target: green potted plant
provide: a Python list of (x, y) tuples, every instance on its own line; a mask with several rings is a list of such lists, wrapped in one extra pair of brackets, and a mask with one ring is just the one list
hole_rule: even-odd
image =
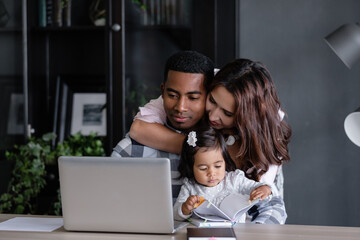
[[(55, 148), (52, 148), (52, 141), (56, 136), (52, 133), (48, 133), (39, 138), (30, 138), (27, 144), (14, 147), (14, 151), (10, 151), (6, 152), (6, 160), (13, 162), (14, 166), (12, 171), (12, 175), (9, 183), (7, 191), (0, 196), (0, 213), (11, 213), (20, 214), (24, 213), (35, 214), (61, 214), (61, 209), (58, 179), (57, 158), (60, 156), (70, 155), (83, 156), (104, 156), (105, 152), (103, 147), (102, 138), (98, 137), (95, 133), (85, 136), (80, 133), (70, 136), (63, 142), (56, 145)], [(41, 201), (41, 196), (45, 197), (44, 190), (48, 190), (51, 181), (53, 186), (51, 191), (54, 196)], [(46, 201), (50, 208), (44, 210), (43, 203)], [(41, 206), (43, 209), (40, 211)]]

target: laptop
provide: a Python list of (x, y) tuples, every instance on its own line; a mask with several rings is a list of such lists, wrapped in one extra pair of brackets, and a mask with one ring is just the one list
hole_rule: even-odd
[(169, 158), (124, 158), (102, 157), (89, 157), (61, 156), (58, 161), (59, 166), (60, 186), (63, 216), (65, 229), (71, 231), (124, 232), (170, 234), (187, 225), (189, 223), (173, 221), (173, 212), (170, 163)]

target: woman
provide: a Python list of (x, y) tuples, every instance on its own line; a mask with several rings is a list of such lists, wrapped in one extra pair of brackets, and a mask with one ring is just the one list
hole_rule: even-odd
[(237, 59), (223, 67), (216, 75), (213, 83), (210, 87), (206, 105), (206, 110), (210, 124), (213, 128), (222, 130), (222, 133), (228, 138), (228, 150), (237, 167), (245, 172), (247, 177), (256, 181), (273, 182), (279, 166), (285, 161), (289, 161), (288, 145), (291, 134), (291, 128), (286, 122), (282, 120), (284, 114), (280, 109), (280, 105), (271, 76), (267, 69), (260, 63), (245, 59)]
[[(207, 118), (212, 127), (221, 131), (227, 140), (228, 150), (237, 168), (243, 170), (248, 178), (270, 184), (275, 183), (282, 197), (281, 164), (289, 160), (288, 145), (291, 134), (291, 128), (286, 122), (282, 120), (284, 113), (280, 110), (281, 108), (270, 73), (260, 62), (256, 62), (246, 59), (237, 59), (225, 65), (215, 76), (213, 82), (209, 87), (206, 105)], [(182, 142), (185, 136), (175, 133), (163, 126), (135, 121), (130, 131), (130, 136), (140, 143), (168, 152), (180, 153)]]

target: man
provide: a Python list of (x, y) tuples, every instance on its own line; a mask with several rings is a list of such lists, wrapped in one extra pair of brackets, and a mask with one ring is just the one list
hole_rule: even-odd
[[(167, 61), (165, 66), (163, 83), (161, 84), (162, 98), (155, 101), (163, 101), (163, 105), (166, 113), (166, 125), (171, 130), (185, 134), (197, 127), (203, 116), (205, 111), (206, 93), (206, 89), (212, 80), (214, 75), (214, 64), (209, 58), (195, 51), (181, 51), (171, 56)], [(173, 198), (176, 199), (181, 186), (181, 181), (176, 180), (177, 174), (177, 167), (179, 163), (179, 155), (154, 149), (143, 145), (133, 140), (128, 135), (116, 145), (112, 153), (111, 157), (168, 157), (171, 161), (173, 183)]]

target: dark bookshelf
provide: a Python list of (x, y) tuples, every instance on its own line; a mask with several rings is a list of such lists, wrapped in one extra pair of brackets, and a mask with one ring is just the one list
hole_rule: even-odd
[(12, 27), (8, 28), (0, 28), (0, 33), (22, 33), (22, 29), (17, 27)]
[[(40, 26), (39, 15), (39, 0), (27, 0), (25, 12), (21, 1), (11, 1), (18, 13), (12, 15), (9, 23), (4, 27), (0, 28), (0, 35), (9, 41), (13, 39), (19, 43), (19, 47), (14, 52), (15, 59), (19, 60), (16, 65), (16, 73), (24, 71), (27, 81), (28, 105), (29, 122), (35, 130), (35, 135), (39, 136), (53, 129), (53, 117), (54, 101), (56, 93), (56, 83), (58, 76), (68, 76), (74, 83), (77, 79), (86, 79), (90, 76), (96, 76), (100, 80), (100, 88), (105, 89), (108, 96), (108, 136), (106, 149), (110, 152), (112, 148), (125, 134), (132, 119), (132, 114), (142, 102), (136, 101), (130, 104), (128, 93), (133, 92), (146, 95), (147, 100), (151, 97), (160, 94), (159, 86), (162, 79), (163, 66), (167, 58), (176, 51), (190, 49), (198, 51), (212, 58), (217, 66), (222, 66), (223, 59), (230, 60), (234, 58), (234, 38), (224, 38), (224, 31), (235, 32), (234, 25), (222, 23), (224, 16), (217, 15), (218, 9), (227, 13), (226, 21), (234, 15), (234, 0), (223, 3), (218, 0), (187, 0), (186, 10), (176, 9), (168, 9), (160, 15), (148, 6), (145, 20), (144, 10), (132, 0), (104, 0), (106, 8), (106, 26), (95, 26), (89, 15), (89, 5), (93, 0), (72, 0), (71, 13), (71, 26)], [(26, 24), (26, 47), (22, 51), (24, 23)], [(24, 53), (28, 62), (24, 61), (25, 67), (20, 67), (22, 58)], [(111, 29), (114, 24), (121, 26), (118, 31)], [(171, 12), (177, 14), (177, 18), (171, 16)], [(0, 77), (8, 74), (0, 72)], [(125, 117), (127, 122), (121, 123)], [(126, 109), (131, 105), (132, 109)]]

